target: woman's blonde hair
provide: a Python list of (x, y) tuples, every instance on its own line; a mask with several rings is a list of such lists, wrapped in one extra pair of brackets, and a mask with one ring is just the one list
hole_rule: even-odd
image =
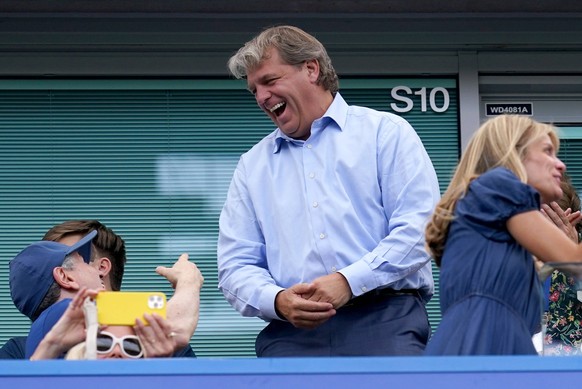
[(524, 116), (514, 115), (501, 115), (485, 122), (473, 136), (455, 171), (454, 175), (446, 191), (437, 205), (425, 231), (426, 243), (426, 248), (435, 260), (436, 264), (440, 266), (449, 227), (457, 201), (464, 195), (471, 181), (492, 168), (503, 166), (514, 172), (522, 182), (527, 183), (527, 175), (523, 162), (528, 146), (545, 135), (549, 136), (556, 150), (559, 148), (559, 140), (554, 127), (550, 125), (541, 123)]

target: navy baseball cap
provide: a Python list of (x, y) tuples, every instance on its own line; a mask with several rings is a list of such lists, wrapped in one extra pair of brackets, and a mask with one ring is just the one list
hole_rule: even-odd
[(12, 300), (19, 311), (31, 319), (37, 310), (51, 286), (55, 281), (53, 275), (53, 269), (62, 265), (65, 257), (77, 251), (81, 255), (86, 263), (90, 263), (91, 255), (91, 243), (98, 231), (92, 231), (75, 244), (71, 246), (51, 241), (41, 241), (33, 243), (20, 252), (9, 264), (9, 281)]

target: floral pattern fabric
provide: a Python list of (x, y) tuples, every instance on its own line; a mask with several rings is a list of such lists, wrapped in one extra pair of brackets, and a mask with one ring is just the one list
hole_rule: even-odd
[(582, 355), (582, 302), (578, 301), (576, 283), (574, 278), (558, 271), (554, 271), (551, 276), (551, 282), (549, 292), (549, 302), (548, 311), (546, 315), (547, 322), (546, 327), (546, 333), (544, 339), (544, 355)]

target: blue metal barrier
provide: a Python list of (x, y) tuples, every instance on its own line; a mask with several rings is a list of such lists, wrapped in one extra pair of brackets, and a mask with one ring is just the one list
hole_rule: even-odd
[(106, 388), (138, 388), (175, 389), (184, 387), (217, 389), (222, 388), (283, 388), (302, 389), (384, 387), (413, 389), (418, 388), (526, 388), (531, 389), (552, 387), (561, 382), (570, 385), (576, 382), (582, 382), (582, 358), (574, 357), (373, 357), (351, 358), (288, 358), (266, 359), (168, 359), (132, 360), (74, 361), (53, 360), (49, 361), (0, 361), (0, 388), (28, 389), (71, 388), (87, 389)]

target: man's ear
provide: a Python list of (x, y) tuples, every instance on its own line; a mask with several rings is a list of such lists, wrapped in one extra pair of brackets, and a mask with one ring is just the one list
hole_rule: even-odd
[(109, 273), (111, 272), (112, 266), (110, 259), (106, 257), (102, 257), (94, 260), (94, 265), (97, 269), (99, 272), (100, 277), (103, 278), (108, 277)]
[(305, 61), (305, 65), (308, 73), (309, 79), (312, 83), (316, 83), (319, 78), (320, 73), (320, 69), (318, 60), (316, 59), (313, 59)]
[(53, 269), (53, 278), (59, 285), (62, 289), (71, 290), (79, 290), (80, 288), (79, 284), (75, 281), (74, 277), (71, 277), (71, 273), (67, 271), (62, 267), (57, 267)]

